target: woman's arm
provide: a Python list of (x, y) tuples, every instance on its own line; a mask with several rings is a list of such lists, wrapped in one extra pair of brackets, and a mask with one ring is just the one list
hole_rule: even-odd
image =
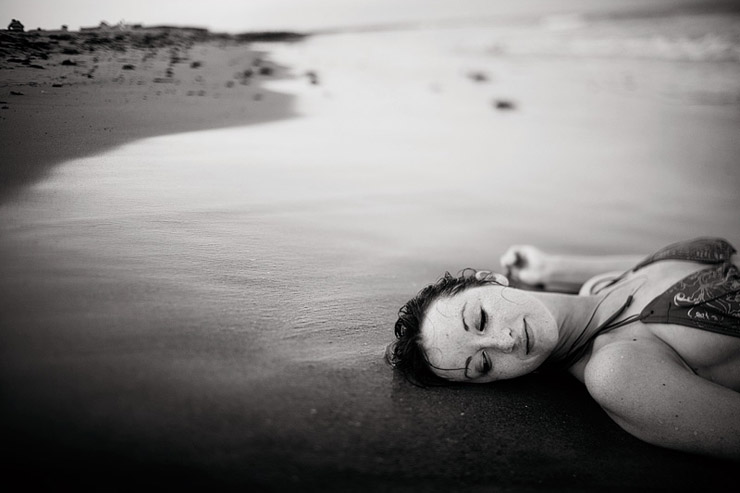
[(643, 260), (645, 256), (637, 255), (603, 256), (578, 256), (550, 255), (550, 282), (578, 283), (583, 284), (589, 279), (597, 275), (612, 271), (625, 271), (633, 267)]
[(613, 344), (596, 353), (586, 367), (585, 382), (590, 393), (614, 421), (631, 434), (649, 443), (673, 449), (731, 459), (740, 461), (740, 393), (695, 375), (670, 348), (662, 349), (651, 346), (643, 347), (625, 342)]
[(517, 245), (509, 248), (505, 254), (501, 256), (500, 261), (501, 265), (513, 279), (534, 285), (571, 285), (576, 292), (578, 287), (594, 276), (611, 271), (624, 271), (634, 266), (642, 260), (645, 256), (633, 255), (605, 256), (576, 256), (548, 254), (535, 247), (528, 245)]

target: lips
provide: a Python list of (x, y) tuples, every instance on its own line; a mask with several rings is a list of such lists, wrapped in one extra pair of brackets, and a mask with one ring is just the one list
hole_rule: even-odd
[(524, 330), (526, 354), (529, 354), (530, 351), (532, 346), (528, 324), (527, 325), (526, 319), (523, 319), (524, 326)]

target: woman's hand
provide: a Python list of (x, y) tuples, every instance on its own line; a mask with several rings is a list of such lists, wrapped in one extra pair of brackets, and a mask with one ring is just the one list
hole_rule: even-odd
[(528, 245), (516, 245), (510, 247), (500, 258), (500, 263), (505, 271), (508, 278), (532, 285), (544, 285), (550, 281), (551, 267), (550, 256), (534, 246)]

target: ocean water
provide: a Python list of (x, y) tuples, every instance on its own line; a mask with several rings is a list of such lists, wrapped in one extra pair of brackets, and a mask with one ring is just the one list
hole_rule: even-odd
[[(740, 246), (740, 138), (740, 73), (735, 20), (699, 16), (690, 24), (702, 32), (686, 34), (685, 19), (591, 22), (577, 16), (544, 20), (538, 25), (350, 33), (313, 37), (301, 43), (269, 46), (274, 61), (292, 67), (294, 78), (270, 83), (270, 89), (294, 94), (299, 117), (260, 125), (167, 136), (138, 141), (98, 156), (67, 162), (0, 209), (3, 264), (2, 388), (7, 397), (3, 412), (53, 456), (93, 453), (200, 471), (210, 478), (268, 484), (351, 485), (358, 481), (412, 488), (421, 479), (438, 488), (464, 484), (541, 485), (679, 484), (707, 464), (642, 445), (614, 426), (576, 385), (555, 389), (549, 380), (530, 379), (486, 389), (421, 391), (396, 378), (381, 359), (400, 305), (446, 270), (497, 267), (499, 255), (512, 243), (532, 243), (548, 251), (582, 253), (648, 253), (668, 243), (700, 235), (721, 235)], [(688, 467), (678, 476), (667, 466), (677, 462)], [(659, 466), (648, 471), (640, 460), (646, 456)], [(587, 474), (595, 465), (607, 468), (600, 475)], [(316, 72), (319, 84), (310, 84), (308, 71)], [(499, 101), (510, 102), (512, 109), (496, 109)]]

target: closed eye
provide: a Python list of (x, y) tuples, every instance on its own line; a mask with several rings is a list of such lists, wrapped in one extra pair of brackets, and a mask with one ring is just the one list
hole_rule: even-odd
[(482, 353), (482, 363), (481, 367), (479, 371), (480, 375), (485, 375), (489, 373), (491, 371), (492, 367), (492, 362), (489, 357), (487, 353), (484, 350)]
[(480, 318), (479, 331), (483, 332), (486, 326), (488, 318), (486, 313), (481, 306), (480, 314)]

